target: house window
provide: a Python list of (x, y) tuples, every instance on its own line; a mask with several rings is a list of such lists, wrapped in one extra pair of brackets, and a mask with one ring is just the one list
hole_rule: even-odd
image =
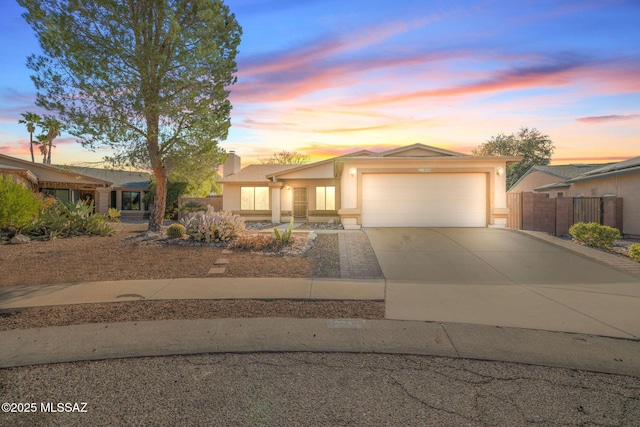
[(565, 197), (564, 196), (563, 192), (558, 192), (557, 195), (558, 199), (559, 198)]
[(117, 192), (115, 191), (111, 191), (110, 196), (110, 208), (116, 209), (117, 206), (116, 203)]
[(316, 187), (316, 210), (335, 210), (335, 186), (327, 186), (325, 187)]
[(141, 210), (140, 197), (140, 192), (122, 191), (122, 210)]
[(60, 189), (44, 188), (40, 190), (44, 195), (48, 196), (52, 196), (63, 202), (72, 202), (71, 196), (72, 197), (71, 191), (68, 189)]
[(269, 187), (241, 187), (241, 210), (269, 210)]

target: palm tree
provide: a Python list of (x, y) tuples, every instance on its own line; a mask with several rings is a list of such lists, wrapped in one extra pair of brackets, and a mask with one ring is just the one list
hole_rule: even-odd
[(19, 124), (26, 124), (28, 132), (30, 133), (30, 150), (32, 162), (35, 162), (33, 146), (33, 132), (35, 131), (35, 127), (41, 120), (41, 116), (31, 112), (21, 113), (23, 119), (19, 120)]
[(46, 142), (47, 146), (43, 153), (45, 157), (43, 160), (43, 163), (51, 164), (51, 154), (53, 146), (52, 142), (56, 137), (60, 135), (63, 126), (55, 117), (46, 116), (39, 124), (43, 129), (46, 133)]
[(47, 139), (47, 135), (45, 134), (40, 134), (36, 136), (36, 140), (37, 140), (36, 144), (38, 144), (40, 150), (43, 157), (43, 163), (46, 163), (47, 157), (48, 148)]

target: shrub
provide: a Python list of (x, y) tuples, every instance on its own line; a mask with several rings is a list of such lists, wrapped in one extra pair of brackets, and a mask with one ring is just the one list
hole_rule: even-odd
[(213, 242), (225, 242), (236, 236), (245, 229), (244, 219), (238, 215), (232, 213), (228, 211), (215, 212), (211, 206), (208, 206), (207, 211), (188, 214), (182, 221), (186, 229), (186, 234), (196, 241)]
[(285, 243), (268, 234), (253, 234), (251, 235), (242, 235), (229, 244), (228, 248), (234, 250), (252, 252), (265, 252), (269, 251), (273, 252), (277, 252), (285, 246)]
[(120, 222), (121, 215), (121, 211), (114, 208), (109, 208), (108, 211), (108, 220), (111, 222)]
[(187, 214), (197, 212), (204, 211), (208, 210), (203, 205), (193, 200), (189, 200), (181, 205), (178, 210)]
[(640, 243), (635, 243), (629, 246), (629, 256), (633, 259), (637, 261), (640, 261)]
[(167, 237), (173, 239), (177, 239), (186, 236), (186, 231), (185, 227), (181, 224), (175, 223), (169, 226), (166, 231)]
[(67, 203), (59, 201), (53, 205), (45, 209), (41, 212), (39, 217), (32, 225), (25, 229), (26, 233), (36, 238), (53, 239), (57, 237), (67, 237), (83, 235), (98, 235), (103, 236), (112, 234), (113, 230), (109, 226), (107, 217), (100, 214), (93, 214), (93, 202), (82, 201)]
[(604, 226), (594, 222), (587, 223), (579, 222), (570, 227), (569, 232), (575, 239), (589, 246), (601, 248), (610, 248), (620, 236), (619, 230), (608, 226)]
[(0, 176), (0, 230), (12, 227), (19, 230), (29, 225), (38, 214), (42, 204), (40, 198), (30, 191), (30, 190), (15, 182), (9, 177)]

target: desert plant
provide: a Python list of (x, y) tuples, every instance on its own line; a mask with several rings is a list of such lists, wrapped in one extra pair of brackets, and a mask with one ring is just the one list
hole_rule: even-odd
[(640, 261), (640, 243), (635, 243), (631, 245), (630, 245), (628, 249), (629, 256), (633, 259), (637, 261)]
[(22, 185), (15, 182), (9, 177), (0, 176), (0, 230), (12, 227), (19, 230), (29, 225), (37, 215), (42, 204), (38, 197), (33, 193)]
[(589, 246), (600, 248), (610, 248), (621, 235), (618, 229), (607, 226), (601, 225), (595, 222), (586, 223), (580, 222), (570, 226), (569, 232), (576, 240)]
[(167, 238), (176, 239), (182, 238), (187, 235), (186, 234), (186, 230), (184, 226), (183, 225), (178, 223), (174, 223), (169, 226), (166, 231)]
[(294, 218), (292, 215), (288, 229), (283, 231), (282, 233), (279, 232), (275, 226), (274, 229), (274, 233), (277, 240), (282, 242), (283, 244), (287, 244), (289, 241), (291, 237), (294, 223)]
[(184, 212), (186, 214), (202, 211), (206, 211), (207, 209), (206, 207), (199, 203), (194, 200), (188, 200), (188, 201), (182, 204), (178, 209), (180, 212)]
[(109, 221), (112, 222), (120, 222), (121, 215), (121, 211), (117, 209), (113, 208), (109, 208), (107, 216)]
[(196, 241), (213, 242), (225, 242), (236, 236), (245, 229), (244, 219), (236, 214), (226, 211), (215, 212), (212, 206), (208, 206), (206, 211), (188, 214), (182, 221), (183, 225), (185, 226), (187, 235)]
[(25, 232), (35, 238), (49, 239), (53, 239), (57, 237), (67, 237), (83, 235), (98, 235), (103, 236), (112, 234), (113, 230), (109, 227), (107, 217), (100, 214), (93, 214), (93, 202), (89, 202), (83, 200), (76, 202), (62, 202), (60, 201), (41, 212), (38, 218), (32, 225), (25, 229)]

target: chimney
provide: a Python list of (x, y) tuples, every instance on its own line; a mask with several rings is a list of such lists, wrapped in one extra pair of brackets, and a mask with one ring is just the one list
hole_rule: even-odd
[(223, 177), (227, 177), (229, 175), (234, 174), (240, 171), (241, 167), (241, 161), (240, 157), (235, 154), (235, 151), (229, 151), (227, 159), (223, 166)]

